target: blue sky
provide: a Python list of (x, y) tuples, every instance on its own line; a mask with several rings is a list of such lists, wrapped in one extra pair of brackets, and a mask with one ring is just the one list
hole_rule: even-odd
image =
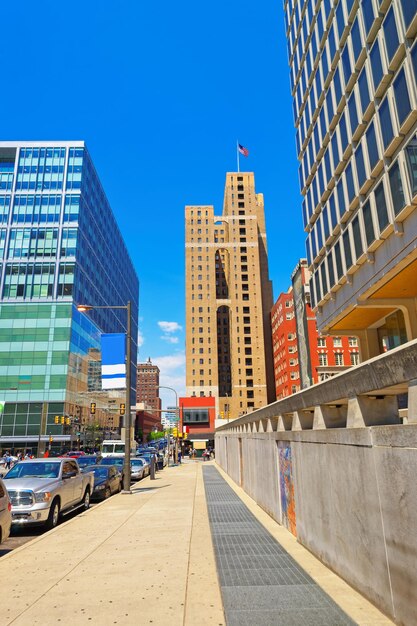
[[(256, 191), (264, 193), (271, 280), (274, 286), (274, 299), (289, 286), (291, 272), (304, 248), (282, 4), (281, 0), (213, 0), (206, 4), (194, 0), (147, 2), (135, 0), (73, 0), (69, 2), (21, 0), (3, 5), (0, 47), (3, 89), (0, 107), (3, 139), (85, 139), (129, 249), (140, 280), (140, 362), (150, 357), (161, 367), (161, 384), (175, 387), (180, 395), (185, 388), (184, 327), (185, 290), (184, 277), (184, 205), (189, 204), (213, 204), (220, 215), (226, 171), (236, 170), (236, 138), (251, 151), (248, 158), (241, 158), (241, 169), (255, 172)], [(174, 403), (172, 391), (163, 394), (163, 405)]]

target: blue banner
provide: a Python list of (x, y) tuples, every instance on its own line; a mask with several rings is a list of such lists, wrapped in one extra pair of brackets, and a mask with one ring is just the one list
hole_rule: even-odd
[(102, 389), (113, 389), (126, 388), (126, 335), (122, 333), (101, 334), (102, 360)]

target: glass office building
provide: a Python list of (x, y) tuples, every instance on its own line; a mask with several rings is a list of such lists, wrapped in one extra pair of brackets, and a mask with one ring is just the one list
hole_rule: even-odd
[(135, 397), (136, 376), (138, 296), (138, 278), (118, 227), (84, 142), (0, 142), (0, 409), (0, 447), (4, 450), (42, 447), (52, 437), (55, 447), (72, 440), (89, 418), (91, 401), (96, 403), (98, 413), (108, 410), (108, 394), (101, 392), (101, 332), (126, 332), (126, 310), (98, 309), (85, 314), (77, 312), (76, 304), (103, 305), (125, 305), (130, 300), (132, 304), (132, 404)]
[(316, 308), (320, 331), (338, 334), (354, 334), (360, 337), (363, 356), (367, 358), (417, 336), (417, 314), (415, 300), (417, 293), (417, 215), (417, 42), (417, 0), (285, 0), (284, 5), (300, 182), (308, 262), (312, 273), (310, 286), (312, 306)]

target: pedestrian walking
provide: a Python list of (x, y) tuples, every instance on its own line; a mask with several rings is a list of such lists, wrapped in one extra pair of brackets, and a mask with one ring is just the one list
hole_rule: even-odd
[(12, 459), (9, 452), (6, 452), (5, 461), (6, 469), (10, 469), (11, 467), (11, 463)]

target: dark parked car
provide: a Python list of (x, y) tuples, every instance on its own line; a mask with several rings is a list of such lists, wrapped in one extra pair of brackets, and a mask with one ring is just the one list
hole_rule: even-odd
[(120, 492), (122, 488), (122, 477), (121, 473), (116, 466), (111, 466), (91, 465), (83, 468), (82, 472), (92, 472), (94, 475), (94, 487), (91, 499), (103, 500), (111, 496), (112, 494)]
[(98, 466), (116, 466), (121, 474), (122, 478), (122, 488), (124, 485), (124, 466), (125, 458), (123, 454), (119, 456), (111, 456), (102, 458), (99, 462)]

